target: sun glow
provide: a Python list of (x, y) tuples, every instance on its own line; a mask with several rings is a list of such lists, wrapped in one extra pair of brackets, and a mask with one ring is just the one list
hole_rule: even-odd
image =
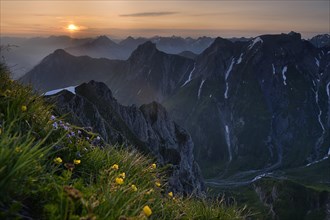
[(78, 29), (78, 27), (77, 26), (73, 24), (70, 24), (67, 26), (67, 30), (72, 31), (77, 31)]

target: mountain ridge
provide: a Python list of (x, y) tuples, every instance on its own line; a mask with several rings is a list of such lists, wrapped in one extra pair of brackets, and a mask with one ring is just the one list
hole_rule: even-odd
[(75, 94), (67, 91), (63, 91), (57, 94), (48, 97), (48, 100), (56, 105), (56, 110), (62, 114), (69, 114), (70, 122), (85, 127), (91, 127), (102, 136), (105, 140), (111, 144), (120, 144), (129, 146), (133, 146), (143, 152), (153, 154), (161, 165), (171, 164), (170, 171), (169, 186), (173, 192), (177, 193), (201, 195), (205, 189), (204, 183), (197, 164), (195, 163), (193, 155), (193, 143), (189, 134), (170, 119), (165, 109), (159, 104), (155, 102), (143, 105), (138, 108), (135, 106), (124, 106), (118, 103), (116, 99), (112, 96), (111, 90), (103, 83), (91, 81), (90, 82), (81, 84), (75, 88)]

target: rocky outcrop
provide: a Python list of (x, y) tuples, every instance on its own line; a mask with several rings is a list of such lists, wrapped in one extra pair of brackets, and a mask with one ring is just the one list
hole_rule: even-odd
[(150, 153), (156, 157), (158, 162), (163, 165), (170, 164), (170, 174), (169, 183), (172, 190), (179, 193), (188, 194), (192, 193), (201, 194), (204, 189), (203, 181), (197, 164), (195, 163), (193, 155), (193, 143), (189, 134), (182, 128), (170, 119), (164, 107), (155, 102), (143, 105), (139, 108), (136, 106), (124, 106), (118, 103), (116, 99), (112, 96), (111, 90), (103, 83), (91, 81), (75, 88), (75, 94), (65, 90), (47, 98), (56, 104), (56, 109), (62, 114), (68, 114), (73, 123), (86, 127), (91, 127), (103, 137), (108, 142), (114, 144), (122, 144), (127, 146), (131, 145), (146, 153)]

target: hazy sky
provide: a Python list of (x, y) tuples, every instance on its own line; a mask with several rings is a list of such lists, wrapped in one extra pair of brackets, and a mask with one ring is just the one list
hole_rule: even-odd
[[(119, 1), (110, 0), (96, 1), (63, 1), (47, 0), (31, 1), (1, 0), (1, 36), (32, 36), (69, 35), (76, 37), (94, 36), (104, 34), (111, 37), (120, 38), (130, 36), (151, 36), (158, 35), (169, 36), (173, 35), (190, 36), (221, 36), (225, 37), (238, 36), (254, 36), (266, 33), (284, 33), (294, 31), (303, 33), (303, 37), (308, 38), (316, 34), (330, 32), (330, 1), (308, 0), (301, 1), (297, 0), (291, 1), (280, 0), (252, 1), (247, 0), (243, 1), (224, 0), (202, 1), (194, 0), (170, 1), (166, 0), (158, 1), (147, 0)], [(76, 25), (78, 30), (71, 31), (66, 28), (71, 24)]]

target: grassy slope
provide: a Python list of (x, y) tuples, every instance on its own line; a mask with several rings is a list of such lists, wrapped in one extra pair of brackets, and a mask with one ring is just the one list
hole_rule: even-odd
[[(170, 196), (166, 188), (166, 179), (161, 168), (152, 168), (153, 160), (131, 149), (124, 149), (119, 146), (109, 146), (98, 140), (97, 135), (78, 127), (64, 123), (60, 118), (51, 118), (52, 107), (45, 104), (42, 98), (32, 92), (30, 88), (22, 86), (8, 77), (8, 73), (3, 66), (0, 66), (0, 219), (28, 218), (39, 219), (189, 219), (242, 219), (244, 211), (239, 209), (235, 206), (228, 206), (220, 201), (209, 202), (190, 198), (182, 198), (178, 195)], [(149, 206), (152, 212), (149, 218), (143, 210), (144, 206)], [(113, 164), (118, 164), (118, 169), (114, 169)], [(160, 182), (160, 186), (156, 186), (156, 182)]]

